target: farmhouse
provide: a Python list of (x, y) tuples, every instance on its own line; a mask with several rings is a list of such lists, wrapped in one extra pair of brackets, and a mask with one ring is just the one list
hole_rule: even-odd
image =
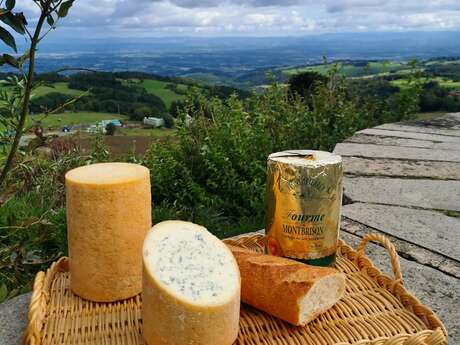
[(165, 122), (163, 118), (151, 117), (145, 117), (143, 120), (143, 124), (148, 127), (155, 127), (153, 128), (163, 127), (165, 124)]

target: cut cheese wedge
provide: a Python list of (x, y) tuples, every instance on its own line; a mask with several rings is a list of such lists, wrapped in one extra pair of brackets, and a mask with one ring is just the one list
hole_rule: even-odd
[(231, 252), (222, 242), (203, 227), (188, 222), (178, 221), (167, 221), (155, 225), (146, 236), (143, 249), (143, 264), (144, 264), (142, 305), (143, 333), (145, 341), (150, 345), (231, 345), (237, 339), (238, 331), (240, 300), (240, 276), (238, 266)]

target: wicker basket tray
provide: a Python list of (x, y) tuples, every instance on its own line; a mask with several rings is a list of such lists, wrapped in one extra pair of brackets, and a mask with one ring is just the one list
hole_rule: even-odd
[[(392, 244), (382, 235), (367, 235), (355, 252), (341, 240), (338, 251), (337, 268), (347, 275), (346, 294), (338, 304), (305, 327), (294, 327), (262, 312), (245, 305), (241, 308), (240, 331), (235, 345), (311, 345), (323, 344), (434, 345), (447, 343), (447, 331), (432, 310), (422, 304), (404, 288), (397, 254)], [(62, 258), (50, 267), (46, 273), (40, 271), (36, 277), (28, 317), (29, 322), (23, 338), (24, 344), (36, 345), (55, 344), (107, 345), (111, 344), (130, 345), (144, 344), (142, 339), (141, 296), (114, 303), (99, 303), (86, 301), (73, 294), (69, 288), (68, 258)], [(382, 274), (364, 254), (365, 245), (371, 240), (379, 242), (384, 245), (389, 252), (395, 279)], [(256, 250), (262, 250), (264, 242), (264, 235), (254, 235), (235, 239), (230, 239), (225, 242)]]

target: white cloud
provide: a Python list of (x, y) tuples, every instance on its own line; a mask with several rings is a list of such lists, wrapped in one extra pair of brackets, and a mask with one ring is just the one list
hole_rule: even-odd
[[(284, 35), (329, 32), (358, 31), (427, 30), (460, 29), (460, 0), (325, 0), (321, 1), (309, 0), (150, 0), (76, 0), (68, 18), (60, 24), (63, 28), (59, 30), (69, 33), (73, 30), (80, 32), (91, 31), (94, 36), (102, 35), (145, 36), (186, 34), (227, 35), (237, 34), (258, 35)], [(22, 0), (20, 5), (30, 18), (36, 17), (37, 13), (32, 0)]]

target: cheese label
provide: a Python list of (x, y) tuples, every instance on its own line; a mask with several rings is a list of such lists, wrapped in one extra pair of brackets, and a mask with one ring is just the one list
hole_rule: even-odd
[(267, 250), (270, 254), (303, 260), (319, 259), (335, 254), (337, 245), (342, 195), (342, 164), (340, 156), (318, 151), (287, 151), (289, 152), (275, 154), (270, 156), (268, 162), (267, 197), (267, 218), (266, 223), (267, 239)]

